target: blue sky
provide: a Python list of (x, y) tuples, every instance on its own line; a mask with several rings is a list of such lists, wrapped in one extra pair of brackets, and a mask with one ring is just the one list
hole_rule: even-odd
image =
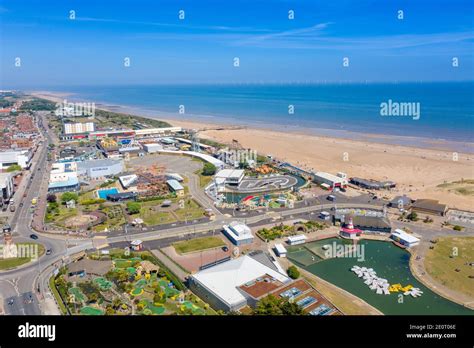
[[(116, 0), (112, 1), (66, 0), (51, 1), (43, 0), (0, 0), (1, 27), (0, 86), (4, 88), (41, 87), (69, 85), (96, 85), (141, 84), (298, 82), (421, 81), (471, 80), (474, 74), (474, 13), (472, 0), (383, 0), (363, 1), (325, 0), (291, 1), (267, 0), (205, 1)], [(288, 10), (295, 10), (295, 20), (288, 20)], [(459, 67), (452, 68), (452, 57), (459, 58)], [(404, 20), (397, 19), (397, 10), (404, 10)], [(240, 68), (233, 67), (234, 57), (240, 58)], [(185, 20), (179, 20), (178, 14), (180, 10), (185, 10)], [(76, 20), (69, 19), (69, 10), (75, 10)], [(130, 57), (130, 67), (124, 67), (124, 57)], [(349, 57), (349, 67), (343, 67), (343, 57)], [(21, 67), (15, 67), (15, 57), (21, 58)]]

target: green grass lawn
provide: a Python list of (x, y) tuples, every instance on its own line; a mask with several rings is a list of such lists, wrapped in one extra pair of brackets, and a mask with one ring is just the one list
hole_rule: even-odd
[[(474, 262), (474, 237), (440, 237), (434, 247), (434, 249), (428, 250), (425, 260), (425, 266), (427, 271), (430, 275), (448, 288), (461, 292), (474, 298), (474, 279), (468, 278), (469, 275), (474, 276), (474, 268), (466, 263)], [(453, 256), (453, 252), (457, 254), (459, 256)], [(457, 273), (455, 269), (461, 270)]]
[[(156, 225), (176, 222), (177, 221), (175, 217), (171, 212), (171, 210), (163, 211), (157, 211), (156, 207), (160, 207), (162, 203), (165, 199), (158, 199), (141, 203), (140, 216), (143, 220), (146, 225), (151, 226)], [(176, 199), (172, 198), (171, 200), (175, 204)]]
[[(38, 257), (43, 255), (45, 251), (43, 245), (36, 243), (17, 243), (17, 249), (20, 255), (24, 253), (20, 250), (24, 250), (24, 252), (26, 257), (19, 257), (4, 259), (0, 259), (0, 270), (5, 270), (17, 267), (27, 263), (31, 261), (31, 257), (29, 255), (33, 256), (36, 252)], [(35, 249), (31, 250), (31, 246), (37, 246), (37, 250)]]
[(93, 199), (97, 199), (97, 197), (95, 193), (95, 190), (90, 190), (92, 191), (82, 192), (79, 195), (79, 204), (81, 204), (85, 201), (91, 200)]
[(192, 240), (174, 243), (173, 246), (178, 253), (183, 254), (203, 250), (220, 247), (226, 245), (220, 237), (201, 237), (203, 238), (190, 239)]
[(197, 219), (203, 217), (205, 211), (198, 203), (193, 200), (187, 199), (185, 199), (185, 202), (184, 209), (178, 209), (173, 212), (178, 216), (178, 217), (181, 221)]
[(134, 258), (126, 259), (114, 259), (113, 262), (116, 268), (126, 268), (130, 267), (138, 261), (141, 261), (141, 258), (135, 257)]
[(70, 209), (65, 206), (61, 205), (59, 205), (57, 212), (54, 214), (48, 215), (47, 219), (47, 222), (51, 222), (56, 224), (58, 225), (62, 225), (68, 218), (79, 215), (78, 214), (78, 210), (79, 209), (75, 208)]
[[(164, 200), (155, 200), (141, 203), (140, 216), (143, 220), (145, 224), (149, 226), (162, 224), (173, 223), (177, 221), (193, 220), (194, 219), (201, 218), (204, 214), (204, 210), (198, 203), (191, 199), (184, 198), (184, 209), (176, 208), (174, 210), (168, 209), (163, 209), (159, 208)], [(170, 199), (173, 203), (177, 203), (182, 198), (174, 198)]]
[(99, 232), (105, 230), (105, 228), (109, 229), (119, 228), (126, 223), (125, 217), (123, 213), (121, 205), (114, 205), (108, 206), (101, 211), (107, 215), (107, 220), (103, 223), (98, 225), (93, 228), (94, 231)]
[(177, 221), (176, 219), (171, 212), (155, 212), (152, 208), (148, 207), (142, 207), (140, 211), (140, 216), (143, 220), (146, 225), (150, 226), (169, 223), (172, 223)]
[[(211, 181), (213, 177), (214, 176), (208, 176), (202, 175), (202, 169), (200, 169), (194, 172), (194, 173), (199, 176), (200, 187), (203, 188), (207, 186)], [(201, 160), (197, 160), (195, 161), (202, 162)], [(194, 158), (193, 160), (195, 160)]]

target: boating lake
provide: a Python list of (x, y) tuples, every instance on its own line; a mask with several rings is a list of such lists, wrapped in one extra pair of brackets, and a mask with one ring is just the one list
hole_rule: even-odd
[[(360, 240), (358, 243), (363, 251), (364, 258), (355, 255), (351, 257), (331, 258), (323, 259), (317, 255), (323, 255), (322, 245), (347, 244), (351, 242), (335, 238), (331, 238), (300, 245), (288, 247), (288, 258), (296, 264), (319, 277), (349, 292), (362, 299), (385, 314), (390, 315), (474, 315), (474, 311), (443, 298), (430, 290), (416, 279), (412, 274), (409, 267), (410, 253), (389, 242), (366, 240)], [(377, 294), (366, 285), (363, 280), (350, 270), (355, 265), (362, 267), (373, 268), (379, 277), (386, 278), (391, 285), (400, 283), (403, 287), (410, 284), (424, 292), (420, 297), (404, 296), (402, 292), (394, 292), (389, 295)], [(403, 301), (399, 303), (401, 296)]]

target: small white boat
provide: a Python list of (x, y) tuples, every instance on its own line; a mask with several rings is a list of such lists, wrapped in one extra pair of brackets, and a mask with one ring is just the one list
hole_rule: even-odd
[(376, 289), (376, 293), (378, 294), (382, 294), (383, 293), (383, 289), (379, 287)]

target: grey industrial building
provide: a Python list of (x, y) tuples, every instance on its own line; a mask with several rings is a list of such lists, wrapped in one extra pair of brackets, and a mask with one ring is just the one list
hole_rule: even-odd
[(108, 177), (120, 174), (124, 169), (123, 160), (101, 159), (97, 160), (92, 160), (77, 162), (77, 171), (79, 176), (84, 176), (93, 179), (97, 179), (101, 178)]

